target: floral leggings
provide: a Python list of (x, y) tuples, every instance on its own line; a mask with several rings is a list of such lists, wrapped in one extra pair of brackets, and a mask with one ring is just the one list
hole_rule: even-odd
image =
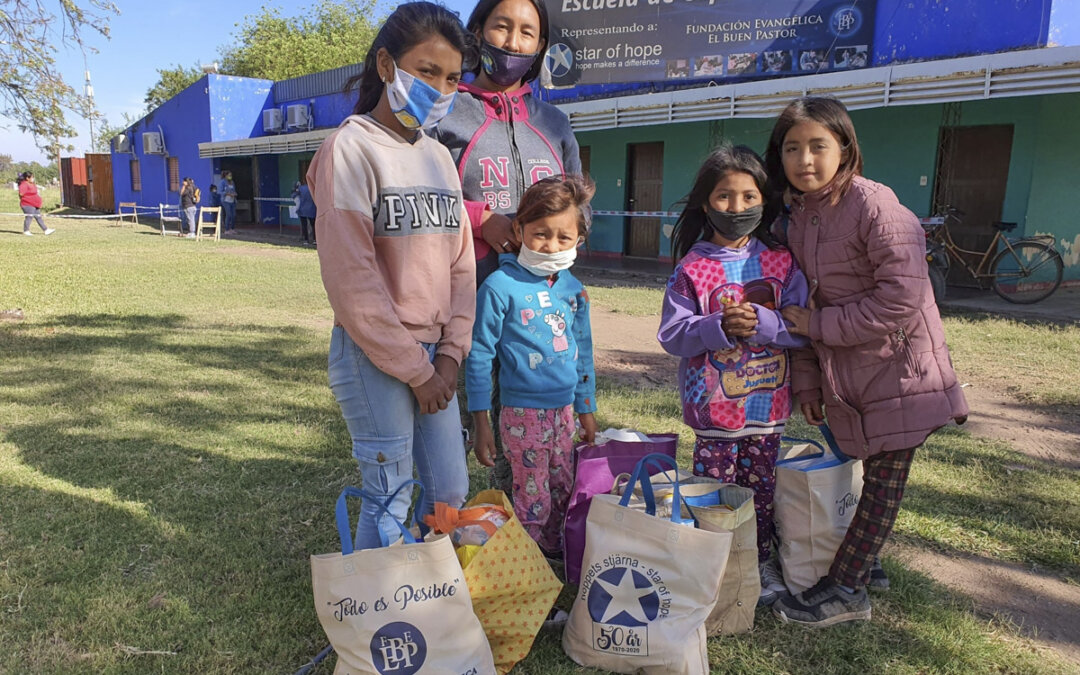
[(513, 476), (513, 500), (515, 513), (527, 532), (547, 553), (556, 554), (563, 550), (562, 528), (573, 482), (573, 437), (575, 426), (572, 406), (557, 409), (543, 409), (502, 407), (499, 417), (499, 430), (505, 455), (509, 460)]
[(729, 440), (697, 437), (693, 457), (695, 475), (706, 476), (752, 489), (754, 493), (759, 563), (768, 560), (775, 531), (773, 515), (773, 501), (775, 489), (775, 466), (781, 441), (780, 433)]

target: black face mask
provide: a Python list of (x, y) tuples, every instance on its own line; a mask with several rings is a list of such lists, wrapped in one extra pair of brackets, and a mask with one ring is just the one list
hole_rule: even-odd
[(706, 221), (711, 228), (727, 240), (736, 241), (753, 232), (762, 221), (764, 205), (759, 205), (736, 213), (721, 211), (708, 207), (706, 214)]

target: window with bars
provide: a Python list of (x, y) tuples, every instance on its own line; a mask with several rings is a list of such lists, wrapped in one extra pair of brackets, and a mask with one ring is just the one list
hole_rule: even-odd
[(178, 159), (177, 157), (170, 157), (167, 159), (168, 173), (168, 179), (169, 185), (168, 190), (172, 192), (180, 192), (180, 177)]
[(141, 178), (139, 160), (130, 160), (131, 188), (134, 191), (141, 191)]

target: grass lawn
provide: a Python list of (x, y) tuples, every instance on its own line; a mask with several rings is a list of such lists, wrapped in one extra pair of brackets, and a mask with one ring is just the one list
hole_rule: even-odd
[[(2, 184), (0, 188), (0, 213), (21, 213), (19, 204), (20, 200), (18, 191), (10, 189), (10, 184)], [(60, 206), (61, 196), (60, 188), (54, 187), (44, 187), (39, 185), (38, 190), (43, 200), (42, 212), (46, 213)], [(21, 220), (13, 220), (17, 223), (21, 225)], [(0, 222), (6, 223), (6, 220)]]
[[(326, 383), (326, 355), (331, 319), (313, 250), (229, 241), (197, 242), (93, 222), (64, 222), (54, 237), (21, 237), (21, 218), (0, 218), (0, 309), (23, 308), (25, 321), (0, 323), (0, 673), (293, 673), (327, 643), (312, 608), (308, 555), (337, 549), (332, 504), (343, 486), (359, 482), (345, 427)], [(1020, 638), (1010, 627), (975, 616), (965, 600), (952, 596), (921, 573), (886, 559), (895, 590), (875, 598), (873, 622), (814, 633), (782, 625), (761, 611), (754, 634), (710, 640), (710, 659), (716, 673), (1067, 673), (1076, 668)], [(922, 545), (1035, 564), (1080, 581), (1080, 481), (1074, 473), (1040, 467), (1004, 446), (952, 432), (937, 435), (918, 456), (897, 534)], [(673, 391), (618, 387), (600, 379), (600, 425), (683, 432), (681, 451), (686, 460), (691, 443)], [(557, 634), (542, 634), (518, 673), (583, 673), (563, 655)], [(1012, 330), (991, 321), (964, 327), (950, 318), (958, 369), (974, 367), (990, 356), (967, 343), (983, 332)], [(602, 306), (641, 315), (661, 297), (658, 289), (607, 289), (592, 296)], [(1056, 401), (1070, 390), (1061, 367), (1030, 376), (1024, 392)], [(1080, 335), (1035, 331), (1024, 346), (1037, 359)], [(473, 461), (474, 488), (486, 485), (486, 476)], [(1022, 367), (995, 358), (998, 369)], [(314, 672), (331, 673), (333, 658)]]

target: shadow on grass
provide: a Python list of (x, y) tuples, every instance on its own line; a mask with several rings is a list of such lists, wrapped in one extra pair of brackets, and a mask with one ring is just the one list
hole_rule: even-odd
[(5, 552), (1, 582), (27, 586), (33, 599), (12, 623), (14, 646), (31, 644), (30, 635), (55, 635), (80, 648), (71, 654), (55, 644), (38, 645), (30, 672), (137, 672), (113, 644), (152, 645), (180, 652), (169, 664), (180, 672), (277, 672), (320, 649), (323, 637), (311, 605), (308, 554), (338, 550), (331, 505), (343, 485), (359, 482), (343, 421), (325, 383), (326, 346), (308, 330), (248, 325), (190, 326), (177, 314), (120, 316), (96, 314), (65, 316), (3, 330), (0, 357), (6, 360), (0, 406), (18, 407), (18, 417), (0, 424), (0, 440), (14, 449), (0, 485), (0, 546)]

